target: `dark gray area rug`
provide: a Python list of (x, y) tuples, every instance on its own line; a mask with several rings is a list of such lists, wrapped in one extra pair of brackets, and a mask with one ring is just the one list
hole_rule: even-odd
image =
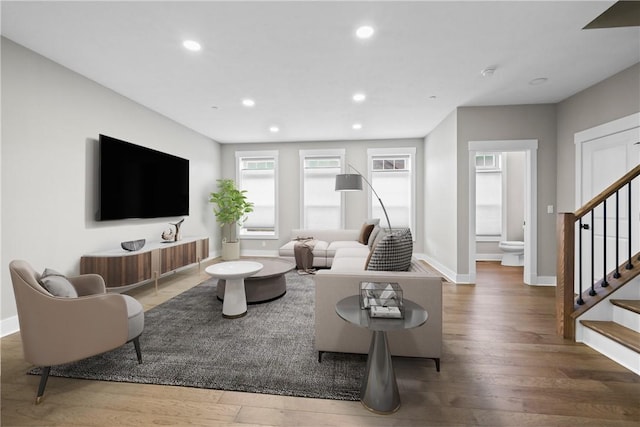
[[(317, 353), (314, 349), (314, 286), (312, 278), (292, 272), (287, 274), (287, 293), (278, 300), (248, 306), (248, 315), (237, 319), (222, 318), (222, 304), (216, 297), (216, 280), (211, 279), (183, 293), (145, 313), (145, 329), (140, 339), (144, 363), (138, 365), (132, 342), (109, 352), (74, 363), (53, 367), (50, 375), (71, 378), (180, 386), (341, 400), (359, 400), (360, 385), (366, 366), (366, 355), (324, 353), (322, 363), (317, 362)], [(38, 368), (29, 373), (40, 373)]]

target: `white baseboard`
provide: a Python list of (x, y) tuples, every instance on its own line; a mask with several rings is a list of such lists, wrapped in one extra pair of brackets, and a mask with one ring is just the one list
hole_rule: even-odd
[(557, 282), (556, 281), (556, 276), (536, 276), (535, 281), (536, 282), (529, 285), (534, 286), (556, 286)]
[(437, 261), (431, 258), (425, 254), (419, 253), (412, 254), (417, 258), (425, 261), (433, 267), (439, 271), (446, 277), (448, 281), (455, 283), (470, 283), (469, 279), (469, 275), (459, 275), (454, 272)]
[(482, 254), (478, 253), (477, 255), (476, 253), (476, 261), (501, 261), (502, 259), (502, 254), (496, 254), (488, 253)]
[(19, 331), (19, 323), (17, 315), (4, 319), (0, 320), (0, 336), (3, 337), (7, 336)]
[(279, 254), (278, 250), (242, 250), (241, 248), (241, 256), (256, 257), (277, 257), (280, 255)]

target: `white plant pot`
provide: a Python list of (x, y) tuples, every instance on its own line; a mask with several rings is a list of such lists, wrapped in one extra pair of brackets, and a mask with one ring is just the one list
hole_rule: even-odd
[(237, 242), (222, 242), (222, 260), (227, 261), (240, 259), (240, 245), (239, 241)]

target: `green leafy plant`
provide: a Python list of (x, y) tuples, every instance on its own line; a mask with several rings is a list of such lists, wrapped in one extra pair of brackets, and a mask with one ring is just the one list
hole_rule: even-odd
[(223, 236), (223, 241), (228, 242), (237, 242), (237, 224), (242, 224), (246, 219), (248, 213), (253, 212), (253, 204), (247, 200), (246, 194), (246, 190), (239, 190), (233, 179), (217, 179), (218, 191), (210, 194), (209, 202), (218, 205), (212, 209), (220, 226), (227, 229), (227, 236)]

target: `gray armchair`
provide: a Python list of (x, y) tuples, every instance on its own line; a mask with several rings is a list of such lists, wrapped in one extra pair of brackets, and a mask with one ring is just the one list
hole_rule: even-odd
[(103, 278), (95, 273), (66, 278), (73, 286), (78, 296), (69, 298), (54, 296), (40, 284), (41, 275), (37, 272), (25, 261), (14, 260), (9, 265), (16, 301), (25, 361), (43, 368), (36, 400), (36, 404), (40, 402), (44, 393), (51, 366), (73, 362), (117, 348), (128, 342), (133, 341), (136, 352), (138, 363), (142, 363), (139, 338), (144, 328), (144, 311), (142, 305), (131, 296), (116, 294), (107, 294)]

